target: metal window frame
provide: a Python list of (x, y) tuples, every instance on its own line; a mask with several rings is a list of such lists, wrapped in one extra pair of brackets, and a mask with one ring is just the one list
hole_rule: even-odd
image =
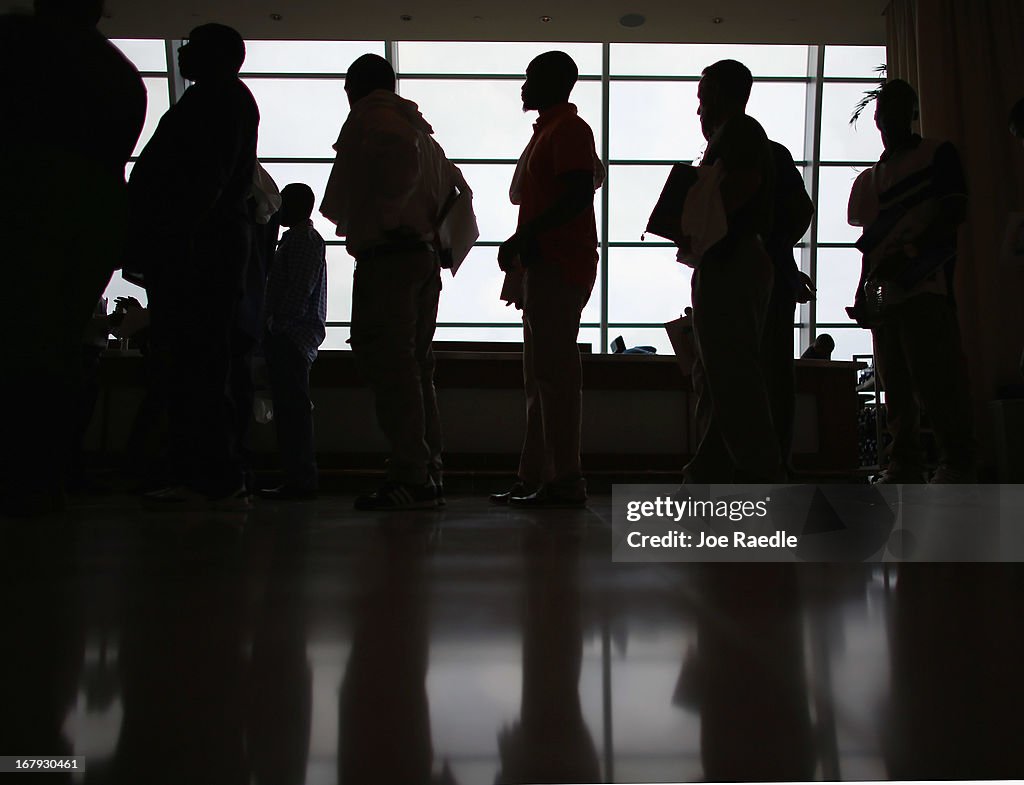
[[(580, 324), (582, 328), (600, 329), (601, 354), (609, 352), (610, 329), (661, 328), (661, 322), (620, 322), (609, 320), (610, 296), (610, 251), (617, 248), (672, 248), (672, 243), (657, 241), (639, 243), (610, 240), (610, 192), (614, 166), (671, 166), (677, 160), (611, 158), (611, 93), (613, 83), (696, 83), (700, 75), (611, 74), (611, 42), (601, 42), (602, 73), (580, 75), (580, 81), (599, 83), (601, 88), (601, 149), (599, 153), (607, 174), (605, 186), (601, 189), (597, 216), (601, 230), (599, 253), (599, 321)], [(824, 71), (826, 44), (808, 45), (807, 74), (800, 76), (771, 76), (754, 78), (757, 83), (805, 84), (806, 89), (803, 158), (795, 162), (802, 167), (806, 185), (816, 209), (819, 204), (821, 167), (852, 167), (871, 166), (871, 161), (821, 161), (822, 98), (826, 84), (875, 84), (875, 77), (825, 76)], [(385, 58), (395, 70), (400, 88), (401, 81), (507, 81), (524, 79), (522, 74), (452, 73), (403, 73), (400, 67), (401, 41), (386, 38), (383, 42)], [(818, 216), (816, 210), (807, 240), (798, 245), (801, 270), (817, 280), (819, 249), (854, 247), (852, 243), (832, 243), (819, 240)], [(175, 56), (182, 39), (164, 39), (167, 71), (146, 71), (145, 77), (166, 77), (171, 105), (178, 101), (188, 85), (175, 68)], [(800, 305), (794, 327), (800, 331), (800, 342), (805, 346), (815, 339), (819, 328), (842, 329), (853, 325), (818, 321), (815, 301)], [(338, 80), (345, 78), (345, 72), (261, 72), (242, 72), (245, 79), (290, 80)], [(333, 157), (273, 156), (260, 159), (262, 163), (326, 165), (333, 162)], [(510, 329), (519, 327), (519, 322), (439, 322), (438, 327), (476, 329)], [(451, 159), (459, 165), (515, 165), (517, 158), (464, 158)], [(476, 247), (497, 247), (500, 239), (479, 240)], [(328, 321), (328, 327), (350, 327), (350, 321)], [(344, 240), (328, 239), (327, 245), (344, 246)]]

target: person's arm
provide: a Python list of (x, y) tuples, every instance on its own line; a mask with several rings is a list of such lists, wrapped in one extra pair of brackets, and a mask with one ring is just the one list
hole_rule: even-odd
[(557, 178), (563, 189), (558, 198), (549, 208), (521, 227), (499, 247), (498, 256), (500, 268), (505, 270), (512, 264), (512, 260), (537, 242), (538, 237), (555, 228), (564, 225), (583, 213), (587, 208), (593, 206), (594, 194), (594, 175), (592, 170), (566, 172)]

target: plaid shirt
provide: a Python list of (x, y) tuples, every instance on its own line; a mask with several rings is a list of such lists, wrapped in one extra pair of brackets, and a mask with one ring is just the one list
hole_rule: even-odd
[(326, 336), (327, 292), (326, 254), (324, 240), (309, 221), (305, 225), (294, 227), (284, 233), (277, 249), (267, 286), (265, 310), (267, 328), (273, 334), (285, 334), (312, 362), (316, 357), (318, 348)]

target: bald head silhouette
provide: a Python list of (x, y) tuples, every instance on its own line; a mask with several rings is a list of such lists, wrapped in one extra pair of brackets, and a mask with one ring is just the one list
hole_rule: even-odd
[(543, 53), (532, 60), (526, 70), (526, 79), (521, 92), (524, 111), (542, 110), (558, 104), (567, 102), (578, 77), (578, 67), (572, 58), (564, 52), (556, 50)]

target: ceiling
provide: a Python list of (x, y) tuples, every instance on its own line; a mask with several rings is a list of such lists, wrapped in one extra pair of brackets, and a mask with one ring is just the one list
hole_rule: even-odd
[[(500, 0), (314, 0), (107, 0), (107, 16), (100, 28), (110, 37), (184, 37), (195, 25), (215, 20), (234, 26), (248, 39), (281, 39), (549, 41), (727, 42), (884, 44), (884, 0), (526, 0), (507, 2)], [(618, 22), (626, 14), (643, 14), (646, 23), (629, 29)], [(0, 0), (0, 6), (29, 5), (31, 0)]]

